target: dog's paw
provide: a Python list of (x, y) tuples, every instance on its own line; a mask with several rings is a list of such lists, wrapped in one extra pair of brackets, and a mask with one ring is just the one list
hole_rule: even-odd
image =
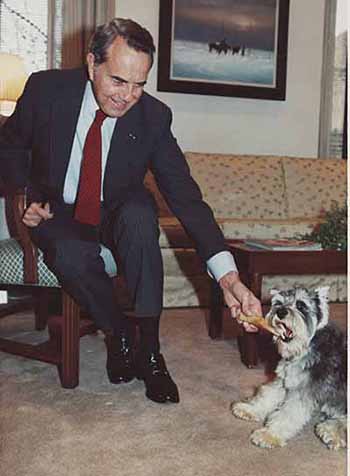
[(260, 421), (259, 417), (255, 414), (254, 414), (252, 406), (249, 403), (245, 402), (233, 402), (231, 405), (231, 411), (233, 415), (240, 419), (248, 421)]
[(255, 445), (262, 448), (272, 449), (275, 448), (285, 446), (286, 442), (276, 435), (275, 435), (267, 428), (260, 428), (262, 429), (255, 430), (250, 437), (250, 441)]
[(315, 426), (315, 433), (327, 447), (331, 450), (338, 450), (347, 448), (347, 440), (346, 429), (339, 424), (335, 421), (327, 421), (320, 423)]

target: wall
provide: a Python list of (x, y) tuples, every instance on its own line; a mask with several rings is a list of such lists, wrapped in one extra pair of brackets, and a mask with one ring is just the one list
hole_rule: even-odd
[[(277, 154), (317, 157), (322, 55), (322, 43), (325, 0), (290, 0), (290, 15), (287, 78), (287, 96), (285, 102), (182, 94), (178, 93), (161, 93), (156, 91), (156, 61), (151, 73), (146, 90), (168, 104), (174, 112), (173, 132), (183, 150), (252, 154)], [(157, 46), (158, 43), (158, 20), (159, 0), (116, 0), (116, 16), (132, 18), (144, 25), (153, 35)]]

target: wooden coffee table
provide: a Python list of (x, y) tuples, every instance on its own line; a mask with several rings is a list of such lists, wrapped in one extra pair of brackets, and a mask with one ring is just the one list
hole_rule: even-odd
[[(332, 250), (310, 251), (273, 251), (254, 248), (243, 243), (228, 239), (227, 243), (234, 256), (242, 280), (247, 286), (261, 300), (262, 280), (264, 275), (282, 275), (339, 274), (347, 274), (347, 252)], [(224, 304), (221, 289), (213, 279), (209, 324), (209, 334), (212, 339), (219, 338), (222, 332), (223, 308)], [(256, 366), (258, 361), (256, 334), (243, 331), (240, 344), (242, 361), (250, 368)]]

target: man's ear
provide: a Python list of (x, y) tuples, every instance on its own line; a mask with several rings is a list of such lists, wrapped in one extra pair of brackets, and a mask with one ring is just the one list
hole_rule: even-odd
[(88, 72), (89, 78), (92, 82), (94, 78), (94, 68), (95, 64), (94, 55), (93, 53), (89, 52), (86, 57)]

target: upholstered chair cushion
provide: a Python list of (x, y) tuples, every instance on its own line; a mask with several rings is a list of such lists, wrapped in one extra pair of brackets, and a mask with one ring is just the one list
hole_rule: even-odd
[[(23, 251), (16, 239), (11, 238), (0, 241), (0, 282), (3, 284), (24, 284), (23, 269)], [(61, 287), (55, 275), (48, 269), (43, 260), (43, 254), (39, 249), (38, 256), (38, 285), (52, 287)], [(104, 261), (106, 270), (111, 277), (116, 276), (117, 272), (117, 267), (111, 251), (101, 244), (101, 250), (100, 254)]]

